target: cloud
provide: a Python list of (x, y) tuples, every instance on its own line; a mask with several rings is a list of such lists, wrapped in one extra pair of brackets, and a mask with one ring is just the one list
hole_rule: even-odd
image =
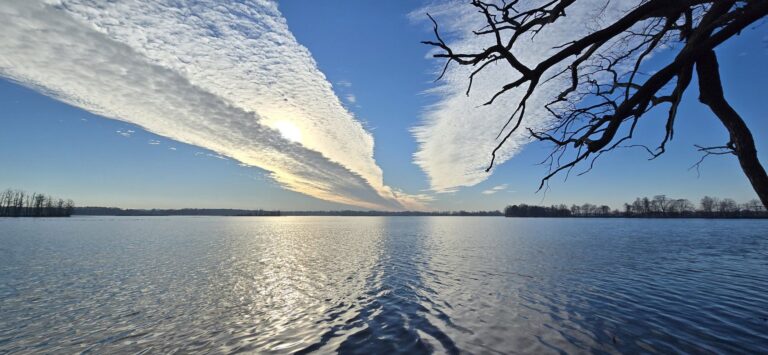
[(156, 140), (149, 140), (148, 143), (150, 145), (160, 145), (161, 143), (160, 141)]
[(347, 94), (345, 97), (346, 101), (351, 104), (355, 104), (357, 100), (356, 101), (356, 96), (352, 94)]
[(487, 195), (496, 194), (494, 193), (500, 192), (507, 189), (508, 188), (508, 184), (501, 184), (503, 185), (498, 185), (486, 190), (485, 190), (480, 193)]
[[(264, 169), (283, 187), (325, 200), (367, 208), (387, 209), (422, 208), (421, 197), (404, 194), (383, 184), (382, 172), (373, 159), (373, 138), (343, 106), (306, 48), (296, 43), (275, 3), (266, 1), (220, 2), (206, 0), (189, 3), (166, 1), (143, 2), (135, 1), (109, 2), (82, 0), (64, 0), (55, 5), (34, 1), (11, 0), (0, 3), (0, 22), (4, 23), (0, 46), (0, 74), (55, 98), (103, 116), (130, 122), (156, 134), (204, 148), (246, 164)], [(300, 129), (302, 139), (300, 144), (286, 140), (275, 127), (286, 122)]]
[[(419, 146), (413, 160), (428, 176), (431, 188), (438, 192), (479, 184), (491, 175), (484, 170), (489, 166), (492, 151), (501, 140), (497, 136), (524, 93), (513, 91), (501, 96), (491, 106), (481, 106), (504, 85), (518, 77), (506, 64), (490, 65), (475, 77), (470, 95), (466, 95), (469, 74), (477, 67), (456, 65), (452, 63), (442, 80), (429, 92), (439, 98), (435, 104), (426, 108), (422, 121), (412, 132)], [(532, 65), (555, 52), (554, 47), (589, 33), (602, 22), (617, 17), (627, 9), (635, 5), (636, 1), (584, 0), (569, 7), (568, 15), (547, 26), (533, 39), (525, 38), (518, 42), (515, 53), (525, 64)], [(457, 53), (475, 52), (492, 44), (493, 36), (477, 37), (471, 32), (483, 27), (486, 21), (474, 8), (463, 1), (451, 1), (415, 11), (409, 16), (415, 20), (422, 21), (426, 19), (425, 12), (432, 14), (438, 21), (442, 34)], [(553, 80), (539, 88), (537, 93), (528, 100), (525, 123), (497, 153), (496, 166), (500, 165), (518, 153), (522, 147), (530, 141), (525, 128), (542, 129), (551, 124), (550, 116), (542, 106), (555, 94), (562, 81)], [(445, 63), (435, 60), (436, 77)], [(531, 2), (524, 5), (533, 6), (538, 2)], [(555, 72), (560, 68), (554, 68), (550, 74)]]
[(352, 85), (352, 83), (346, 80), (341, 80), (336, 82), (336, 85), (341, 88), (350, 88)]
[(207, 153), (206, 156), (222, 160), (230, 160), (224, 156), (217, 154), (215, 154)]

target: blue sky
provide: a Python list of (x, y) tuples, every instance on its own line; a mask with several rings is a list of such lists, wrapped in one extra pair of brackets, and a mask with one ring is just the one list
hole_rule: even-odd
[[(712, 114), (698, 103), (695, 83), (687, 92), (678, 117), (675, 136), (666, 154), (651, 162), (642, 150), (621, 150), (605, 156), (587, 175), (555, 178), (546, 194), (535, 190), (546, 169), (537, 165), (549, 148), (535, 143), (521, 146), (490, 174), (459, 181), (455, 188), (437, 187), (433, 175), (414, 163), (414, 153), (428, 148), (420, 147), (412, 132), (444, 97), (432, 92), (437, 62), (427, 58), (428, 48), (418, 41), (431, 38), (430, 26), (411, 13), (428, 4), (411, 1), (369, 2), (365, 1), (281, 2), (276, 10), (257, 6), (245, 15), (204, 14), (191, 27), (214, 20), (254, 21), (254, 27), (243, 32), (260, 40), (258, 31), (282, 33), (282, 37), (252, 43), (268, 54), (257, 59), (235, 52), (235, 41), (222, 41), (212, 55), (199, 55), (209, 62), (185, 58), (183, 46), (168, 40), (159, 50), (132, 36), (139, 31), (147, 38), (173, 38), (174, 33), (161, 27), (176, 18), (158, 15), (155, 23), (151, 9), (111, 8), (89, 13), (87, 6), (74, 1), (67, 13), (57, 8), (40, 10), (31, 5), (19, 5), (20, 23), (17, 33), (45, 24), (73, 27), (55, 43), (65, 41), (72, 32), (82, 31), (82, 38), (71, 43), (108, 41), (116, 53), (125, 50), (140, 57), (135, 61), (112, 60), (107, 69), (104, 60), (81, 66), (69, 63), (90, 47), (67, 54), (46, 41), (17, 41), (31, 54), (57, 50), (50, 60), (28, 64), (0, 50), (0, 73), (11, 73), (0, 80), (0, 186), (48, 193), (76, 200), (76, 204), (141, 208), (218, 207), (241, 208), (314, 209), (419, 207), (441, 210), (500, 209), (511, 203), (605, 203), (615, 207), (638, 196), (662, 194), (696, 200), (706, 194), (746, 201), (756, 197), (733, 157), (712, 157), (705, 162), (699, 175), (688, 168), (700, 158), (693, 145), (720, 145), (728, 135)], [(750, 30), (718, 49), (727, 95), (754, 132), (762, 162), (767, 161), (765, 89), (768, 41), (764, 25)], [(456, 155), (456, 175), (466, 163), (458, 154), (486, 163), (490, 152), (458, 139), (438, 153)], [(635, 143), (654, 145), (663, 135), (663, 110), (652, 114), (640, 128)], [(128, 23), (110, 27), (110, 18), (142, 13), (133, 24), (156, 24), (145, 34)], [(223, 51), (254, 66), (221, 65), (215, 54)], [(145, 61), (150, 77), (169, 77), (146, 87), (135, 78), (143, 74)], [(235, 36), (211, 25), (207, 32), (214, 41)], [(285, 123), (303, 133), (297, 144), (281, 129)], [(119, 100), (141, 93), (150, 94), (132, 108)], [(300, 117), (308, 105), (316, 105), (324, 117)], [(244, 118), (253, 111), (268, 128), (256, 127)], [(264, 154), (274, 149), (290, 150), (290, 156)], [(97, 34), (81, 24), (90, 21), (103, 31)], [(296, 162), (312, 164), (304, 170), (286, 166)], [(109, 75), (126, 75), (118, 86)], [(273, 112), (288, 105), (284, 117)], [(465, 126), (466, 136), (481, 136)], [(311, 126), (323, 118), (324, 128)], [(173, 111), (188, 102), (192, 108)], [(153, 97), (152, 88), (164, 88)], [(315, 177), (323, 183), (316, 190)]]

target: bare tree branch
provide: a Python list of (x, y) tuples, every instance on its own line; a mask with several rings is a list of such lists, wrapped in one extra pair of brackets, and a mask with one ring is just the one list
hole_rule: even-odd
[[(476, 67), (469, 76), (468, 96), (476, 76), (491, 64), (506, 64), (518, 77), (500, 87), (483, 105), (493, 105), (499, 97), (515, 90), (525, 90), (499, 131), (486, 172), (493, 168), (498, 152), (522, 126), (533, 139), (551, 144), (555, 147), (545, 161), (549, 167), (539, 186), (539, 190), (556, 174), (589, 160), (588, 168), (580, 174), (590, 171), (600, 156), (619, 147), (638, 146), (623, 144), (631, 139), (641, 118), (656, 107), (668, 104), (663, 137), (654, 151), (644, 146), (653, 159), (665, 153), (667, 144), (674, 138), (674, 124), (683, 95), (691, 82), (696, 67), (701, 81), (701, 61), (714, 54), (715, 48), (768, 14), (768, 0), (646, 0), (611, 23), (583, 37), (554, 47), (555, 53), (536, 63), (523, 63), (516, 54), (515, 46), (521, 38), (534, 39), (541, 30), (558, 22), (576, 2), (572, 0), (550, 0), (532, 8), (525, 8), (519, 0), (505, 1), (490, 1), (472, 0), (469, 5), (476, 7), (485, 20), (485, 25), (473, 33), (479, 37), (492, 36), (492, 45), (477, 52), (455, 53), (440, 35), (436, 21), (428, 15), (433, 24), (436, 41), (423, 42), (439, 49), (434, 57), (446, 60), (445, 72), (449, 63)], [(564, 86), (544, 107), (554, 117), (554, 125), (539, 132), (525, 126), (529, 102), (543, 84), (562, 77)], [(651, 55), (662, 48), (673, 54), (650, 74), (643, 71)], [(724, 108), (722, 95), (710, 95), (705, 103)], [(715, 150), (698, 148), (707, 156), (717, 154)], [(562, 160), (568, 150), (574, 153), (570, 159)], [(762, 202), (768, 206), (768, 191), (765, 197)], [(753, 184), (760, 195), (761, 189)]]

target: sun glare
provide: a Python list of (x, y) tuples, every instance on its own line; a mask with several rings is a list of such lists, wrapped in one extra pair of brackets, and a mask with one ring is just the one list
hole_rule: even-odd
[(274, 126), (280, 132), (283, 137), (288, 140), (294, 142), (301, 142), (302, 135), (300, 129), (294, 124), (288, 121), (277, 121)]

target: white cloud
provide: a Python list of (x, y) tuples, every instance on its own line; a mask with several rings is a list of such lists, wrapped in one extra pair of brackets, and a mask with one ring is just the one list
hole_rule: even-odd
[(161, 143), (160, 141), (156, 140), (149, 140), (148, 143), (150, 145), (160, 145)]
[[(470, 95), (466, 95), (469, 75), (477, 67), (459, 66), (452, 63), (444, 77), (430, 93), (437, 95), (438, 101), (426, 110), (421, 124), (411, 130), (419, 145), (418, 151), (414, 154), (414, 161), (428, 176), (431, 188), (436, 191), (449, 191), (459, 187), (476, 185), (491, 176), (484, 171), (490, 163), (490, 154), (507, 131), (500, 138), (496, 138), (522, 96), (523, 92), (513, 91), (498, 98), (492, 106), (480, 106), (485, 102), (505, 84), (518, 77), (506, 64), (490, 65), (475, 77)], [(603, 12), (599, 11), (606, 5), (606, 0), (584, 0), (569, 7), (567, 16), (544, 28), (533, 40), (520, 39), (515, 52), (523, 62), (532, 65), (555, 52), (554, 48), (589, 32), (601, 21), (615, 17), (634, 5), (636, 1), (610, 1)], [(464, 1), (453, 1), (415, 11), (410, 15), (412, 19), (421, 21), (426, 19), (425, 12), (432, 14), (438, 21), (442, 34), (456, 52), (475, 52), (492, 44), (492, 36), (479, 38), (471, 32), (485, 26), (485, 18)], [(497, 153), (496, 166), (508, 160), (530, 141), (525, 128), (540, 129), (550, 124), (550, 117), (543, 106), (554, 94), (559, 81), (553, 80), (539, 89), (528, 101), (525, 125), (518, 130)], [(436, 71), (440, 71), (445, 63), (434, 60)], [(532, 7), (536, 2), (524, 4)]]
[(355, 104), (357, 101), (356, 96), (352, 94), (347, 94), (345, 97), (346, 101), (351, 104)]
[(336, 85), (341, 88), (350, 88), (352, 85), (352, 83), (346, 80), (341, 80), (336, 82)]
[[(284, 187), (326, 200), (368, 208), (420, 208), (421, 197), (403, 194), (383, 184), (382, 172), (373, 159), (373, 138), (343, 106), (306, 48), (297, 43), (274, 2), (260, 1), (225, 3), (205, 0), (190, 4), (168, 1), (141, 2), (137, 1), (109, 2), (82, 0), (65, 0), (54, 6), (35, 1), (11, 0), (0, 3), (0, 22), (4, 23), (0, 46), (0, 74), (66, 102), (103, 116), (134, 123), (154, 133), (205, 148), (243, 163), (270, 171), (272, 177)], [(275, 128), (283, 121), (299, 128), (302, 138), (300, 144), (285, 140)]]
[(208, 153), (206, 156), (222, 160), (230, 160), (224, 156), (218, 154), (214, 154)]
[(501, 184), (503, 185), (498, 185), (486, 190), (485, 190), (480, 193), (487, 195), (495, 194), (495, 193), (503, 191), (507, 189), (508, 188), (508, 184)]

